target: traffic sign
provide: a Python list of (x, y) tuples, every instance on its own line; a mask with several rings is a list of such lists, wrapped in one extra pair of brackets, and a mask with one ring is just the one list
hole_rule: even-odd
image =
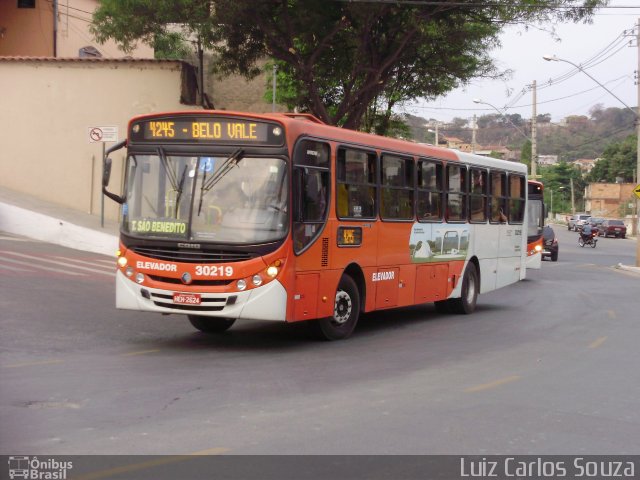
[(118, 142), (118, 126), (93, 126), (88, 128), (88, 137), (90, 143), (105, 142)]
[(636, 197), (640, 198), (640, 184), (639, 184), (635, 187), (634, 192), (635, 196), (636, 194)]

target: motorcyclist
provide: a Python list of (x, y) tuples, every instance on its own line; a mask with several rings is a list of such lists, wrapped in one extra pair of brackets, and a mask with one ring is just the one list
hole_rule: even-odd
[(592, 236), (593, 232), (592, 227), (590, 224), (585, 224), (582, 229), (580, 234), (584, 242), (585, 241), (586, 242), (590, 240)]

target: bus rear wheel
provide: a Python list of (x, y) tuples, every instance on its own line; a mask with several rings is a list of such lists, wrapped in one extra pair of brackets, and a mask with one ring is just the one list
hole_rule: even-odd
[(202, 332), (207, 333), (221, 333), (229, 329), (234, 323), (236, 319), (209, 317), (192, 315), (188, 315), (189, 320), (193, 327)]
[(348, 337), (353, 333), (359, 317), (360, 309), (360, 294), (357, 286), (354, 280), (348, 275), (344, 275), (341, 279), (336, 292), (334, 304), (334, 312), (332, 316), (316, 320), (312, 322), (313, 327), (320, 338), (327, 340), (340, 340)]
[(475, 310), (479, 288), (479, 280), (477, 270), (475, 264), (470, 262), (467, 266), (462, 280), (461, 297), (452, 299), (449, 300), (451, 309), (454, 313), (463, 314), (470, 314)]

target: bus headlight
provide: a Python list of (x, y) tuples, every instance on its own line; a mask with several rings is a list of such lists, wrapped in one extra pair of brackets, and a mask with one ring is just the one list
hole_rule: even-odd
[(257, 274), (252, 277), (252, 281), (253, 285), (257, 287), (261, 285), (263, 281), (261, 276), (258, 274)]
[(121, 268), (124, 268), (127, 264), (127, 258), (122, 256), (118, 258), (117, 263)]
[(135, 281), (140, 284), (142, 284), (143, 283), (145, 279), (144, 274), (140, 273), (137, 273), (135, 277)]
[(247, 285), (246, 281), (243, 279), (241, 279), (237, 281), (237, 288), (242, 291), (246, 289)]
[(542, 246), (538, 244), (538, 245), (535, 246), (535, 252), (541, 252), (542, 250)]
[(271, 266), (267, 268), (266, 272), (269, 277), (274, 278), (278, 275), (279, 271), (278, 267), (275, 266)]
[(130, 278), (132, 277), (134, 273), (134, 269), (130, 266), (126, 268), (125, 272), (126, 276)]

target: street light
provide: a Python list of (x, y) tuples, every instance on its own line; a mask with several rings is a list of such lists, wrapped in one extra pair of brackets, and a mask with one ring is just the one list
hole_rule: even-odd
[[(640, 185), (640, 115), (625, 103), (617, 96), (580, 66), (568, 60), (560, 58), (554, 55), (546, 54), (542, 58), (547, 61), (558, 61), (568, 63), (587, 76), (615, 98), (630, 111), (633, 113), (636, 119), (637, 137), (637, 158), (636, 181)], [(636, 209), (635, 222), (633, 222), (633, 227), (634, 233), (637, 237), (636, 256), (636, 266), (640, 268), (640, 234), (638, 231), (638, 225), (640, 222), (640, 203), (636, 201)], [(638, 25), (638, 31), (636, 41), (640, 45), (640, 19)], [(640, 82), (638, 82), (638, 100), (640, 104)], [(640, 67), (640, 49), (639, 51), (639, 69)]]
[(530, 173), (533, 178), (536, 178), (536, 164), (537, 160), (534, 151), (536, 142), (534, 129), (532, 127), (532, 138), (526, 135), (525, 132), (512, 122), (510, 118), (503, 113), (502, 111), (492, 104), (476, 98), (472, 101), (477, 104), (483, 104), (487, 105), (491, 107), (495, 110), (503, 117), (527, 140), (531, 141), (532, 145), (532, 153)]
[(623, 101), (605, 86), (592, 76), (583, 68), (579, 65), (572, 62), (568, 60), (560, 58), (555, 55), (546, 54), (542, 58), (547, 61), (556, 61), (568, 63), (574, 67), (578, 70), (586, 75), (615, 98), (630, 111), (631, 111), (636, 118), (639, 118), (638, 114), (630, 107)]
[(512, 122), (510, 118), (505, 115), (502, 111), (495, 106), (489, 103), (477, 98), (476, 98), (472, 101), (477, 104), (483, 104), (487, 105), (491, 107), (495, 110), (511, 124), (521, 135), (528, 140), (530, 140), (528, 136), (516, 125)]

